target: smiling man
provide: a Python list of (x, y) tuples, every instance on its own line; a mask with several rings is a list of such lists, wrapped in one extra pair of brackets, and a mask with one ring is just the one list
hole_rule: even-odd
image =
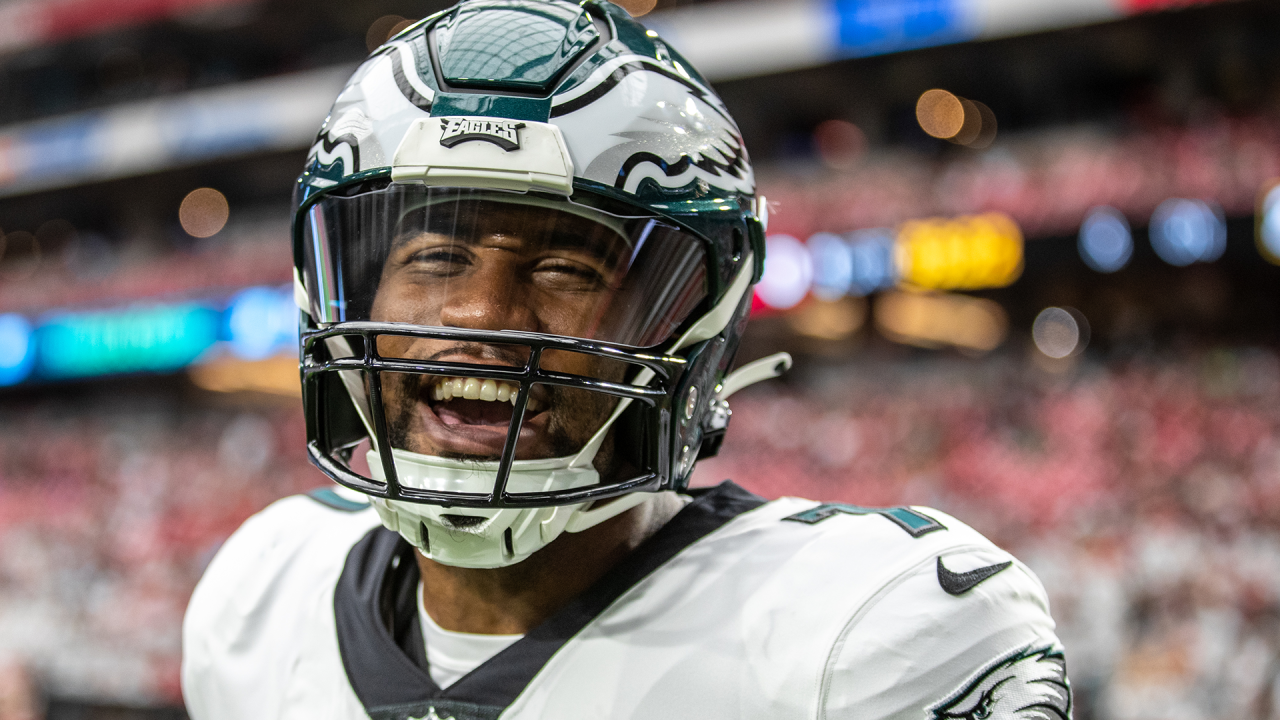
[(406, 720), (666, 718), (1066, 719), (1072, 709), (1064, 662), (1041, 585), (1028, 569), (957, 520), (929, 508), (865, 508), (789, 498), (767, 502), (728, 482), (706, 490), (687, 487), (696, 460), (716, 454), (730, 420), (728, 398), (742, 386), (780, 374), (791, 361), (781, 354), (729, 371), (763, 264), (765, 212), (737, 126), (715, 93), (664, 40), (603, 0), (470, 0), (405, 30), (363, 63), (336, 101), (298, 182), (294, 235), (309, 456), (338, 486), (278, 502), (250, 520), (226, 542), (196, 589), (186, 618), (183, 685), (193, 720), (284, 718)]

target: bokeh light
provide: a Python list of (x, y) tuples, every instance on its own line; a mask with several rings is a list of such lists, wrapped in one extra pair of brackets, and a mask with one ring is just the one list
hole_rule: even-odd
[(1226, 245), (1226, 225), (1221, 209), (1200, 200), (1173, 198), (1160, 204), (1152, 215), (1149, 232), (1152, 247), (1160, 258), (1171, 265), (1182, 267), (1197, 262), (1213, 262), (1222, 256)]
[(238, 357), (245, 360), (262, 360), (285, 349), (292, 349), (296, 342), (297, 334), (297, 309), (293, 299), (292, 288), (283, 291), (265, 287), (255, 287), (241, 292), (231, 303), (228, 319), (229, 339), (232, 351)]
[(1260, 252), (1269, 262), (1280, 265), (1280, 182), (1276, 182), (1264, 193), (1257, 212), (1258, 224), (1257, 240)]
[(1054, 359), (1060, 359), (1079, 354), (1087, 346), (1089, 333), (1087, 322), (1082, 314), (1072, 308), (1050, 307), (1040, 311), (1033, 324), (1032, 337), (1036, 348), (1045, 355)]
[(1131, 258), (1133, 251), (1133, 241), (1130, 227), (1124, 215), (1114, 208), (1107, 206), (1100, 206), (1091, 210), (1082, 224), (1078, 240), (1078, 248), (1081, 258), (1090, 268), (1103, 273), (1112, 273), (1125, 267)]
[(179, 221), (184, 231), (195, 238), (206, 238), (215, 235), (225, 227), (229, 217), (229, 206), (224, 195), (215, 189), (205, 187), (191, 191), (183, 200), (179, 209)]
[(896, 240), (892, 230), (884, 228), (857, 231), (851, 236), (850, 247), (853, 258), (854, 274), (849, 292), (854, 295), (867, 295), (878, 290), (894, 286), (899, 281), (895, 255)]
[(854, 258), (850, 247), (840, 236), (830, 233), (817, 233), (809, 238), (807, 245), (812, 256), (813, 270), (812, 290), (816, 298), (826, 300), (834, 300), (848, 294), (854, 279)]
[(815, 147), (822, 162), (830, 168), (840, 170), (849, 169), (857, 165), (866, 151), (867, 139), (862, 130), (855, 124), (844, 120), (832, 119), (820, 123), (815, 129), (813, 135)]
[(653, 10), (656, 6), (658, 0), (615, 0), (616, 4), (623, 8), (633, 17), (639, 17), (645, 15)]
[(952, 346), (969, 351), (982, 353), (991, 351), (1002, 343), (1007, 333), (1008, 321), (1003, 308), (994, 301), (950, 294), (895, 291), (879, 296), (874, 308), (875, 323), (882, 335), (897, 342), (931, 348)]
[(23, 316), (11, 313), (0, 315), (0, 386), (14, 385), (29, 377), (34, 364), (34, 347), (32, 326)]
[(1023, 268), (1023, 237), (1020, 229), (1012, 219), (1000, 213), (987, 213), (983, 215), (910, 221), (900, 226), (897, 239), (897, 267), (902, 281), (918, 287), (943, 290), (970, 290), (1008, 286), (1020, 276)]
[(930, 136), (977, 149), (985, 148), (991, 145), (997, 133), (997, 122), (994, 112), (983, 103), (958, 96), (942, 89), (930, 89), (917, 98), (916, 116), (921, 128)]
[(813, 299), (786, 316), (788, 325), (800, 335), (821, 340), (838, 341), (850, 338), (864, 325), (867, 313), (867, 301), (862, 298), (845, 297), (834, 300)]
[(932, 89), (925, 92), (919, 97), (916, 107), (916, 117), (922, 129), (933, 138), (946, 139), (954, 137), (963, 129), (965, 122), (965, 109), (960, 99), (954, 94), (942, 89)]
[(781, 310), (789, 309), (800, 303), (810, 291), (813, 277), (813, 260), (807, 247), (794, 237), (787, 235), (774, 235), (767, 238), (765, 269), (762, 279), (755, 287), (756, 294), (763, 303), (771, 308)]
[(995, 114), (988, 106), (981, 102), (975, 100), (966, 102), (966, 125), (970, 124), (969, 119), (970, 108), (977, 113), (976, 121), (977, 131), (973, 134), (971, 139), (964, 140), (956, 139), (957, 142), (973, 149), (983, 149), (990, 146), (995, 140), (998, 130), (998, 124)]
[(187, 372), (193, 384), (205, 390), (224, 393), (250, 392), (293, 397), (301, 397), (301, 386), (296, 357), (284, 356), (274, 356), (262, 360), (248, 361), (227, 357), (191, 366)]
[(367, 49), (372, 52), (382, 45), (390, 38), (406, 28), (414, 22), (399, 15), (384, 15), (373, 21), (368, 28), (365, 40)]

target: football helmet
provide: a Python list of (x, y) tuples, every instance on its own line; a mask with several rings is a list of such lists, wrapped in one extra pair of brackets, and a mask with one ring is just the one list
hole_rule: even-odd
[(296, 186), (293, 234), (308, 449), (311, 461), (342, 486), (368, 494), (383, 522), (433, 560), (462, 567), (498, 567), (521, 561), (565, 532), (584, 530), (663, 492), (684, 489), (696, 459), (717, 452), (729, 415), (725, 398), (744, 383), (780, 373), (790, 359), (780, 355), (727, 376), (763, 264), (766, 214), (738, 128), (713, 90), (679, 54), (617, 7), (601, 0), (467, 0), (392, 37), (356, 70), (326, 118)]

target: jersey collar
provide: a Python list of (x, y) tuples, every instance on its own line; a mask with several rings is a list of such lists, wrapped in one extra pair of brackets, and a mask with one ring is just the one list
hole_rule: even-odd
[(727, 481), (714, 488), (690, 491), (696, 499), (588, 589), (518, 641), (443, 691), (427, 673), (414, 593), (419, 575), (412, 548), (399, 534), (381, 527), (373, 529), (350, 550), (335, 591), (334, 606), (337, 634), (343, 664), (354, 691), (372, 720), (404, 720), (411, 717), (452, 717), (456, 720), (492, 720), (514, 701), (556, 651), (632, 587), (684, 549), (742, 514), (763, 504), (764, 500)]

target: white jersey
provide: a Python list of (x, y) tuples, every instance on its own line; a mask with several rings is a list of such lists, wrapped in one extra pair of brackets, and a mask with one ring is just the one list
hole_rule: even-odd
[(767, 503), (727, 482), (701, 493), (663, 528), (569, 605), (445, 690), (435, 685), (426, 667), (414, 596), (419, 577), (411, 546), (380, 525), (375, 512), (327, 491), (280, 501), (246, 522), (215, 557), (193, 595), (184, 626), (183, 688), (192, 720), (422, 720), (614, 720), (834, 718), (928, 720), (948, 718), (1068, 720), (1071, 706), (1064, 661), (1042, 586), (1030, 570), (975, 531), (943, 513), (923, 508), (870, 509), (787, 498)]

